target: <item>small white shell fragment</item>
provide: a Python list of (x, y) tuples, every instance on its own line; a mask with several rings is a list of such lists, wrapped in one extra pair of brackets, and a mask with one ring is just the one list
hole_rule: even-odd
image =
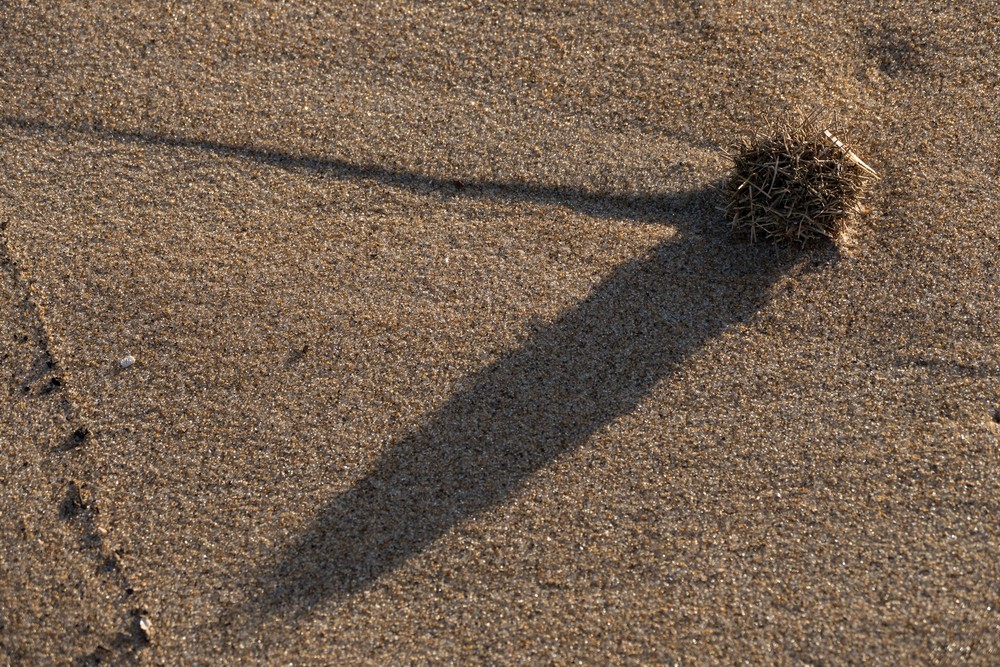
[(135, 358), (131, 355), (127, 355), (119, 360), (119, 366), (124, 369), (129, 367), (135, 363)]

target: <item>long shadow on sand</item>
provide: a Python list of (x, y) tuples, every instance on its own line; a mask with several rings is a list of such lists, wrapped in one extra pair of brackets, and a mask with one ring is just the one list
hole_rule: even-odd
[(329, 501), (306, 531), (282, 555), (277, 565), (259, 576), (261, 595), (250, 602), (250, 616), (260, 621), (273, 614), (304, 612), (322, 602), (345, 598), (369, 586), (417, 554), (458, 523), (507, 499), (527, 478), (559, 456), (583, 444), (597, 429), (631, 410), (681, 362), (731, 324), (743, 320), (764, 305), (771, 284), (798, 260), (795, 250), (752, 246), (728, 238), (714, 188), (654, 196), (593, 193), (563, 187), (489, 181), (461, 182), (372, 166), (295, 156), (278, 152), (196, 140), (91, 127), (66, 127), (9, 117), (0, 123), (34, 131), (88, 131), (118, 141), (196, 148), (221, 154), (236, 155), (281, 167), (321, 171), (335, 178), (371, 179), (394, 187), (437, 190), (455, 195), (505, 201), (527, 200), (571, 206), (591, 215), (669, 224), (677, 230), (675, 236), (641, 256), (618, 267), (580, 303), (551, 324), (535, 331), (524, 346), (484, 369), (422, 425), (390, 446), (372, 469), (350, 488)]
[[(683, 360), (731, 324), (747, 317), (762, 305), (774, 280), (795, 263), (794, 250), (752, 247), (730, 240), (715, 208), (715, 191), (706, 190), (663, 196), (657, 208), (674, 212), (661, 220), (679, 230), (673, 239), (618, 267), (580, 303), (551, 324), (533, 332), (526, 344), (470, 378), (467, 386), (406, 436), (391, 444), (370, 471), (346, 491), (333, 497), (260, 584), (265, 593), (252, 603), (254, 617), (303, 612), (321, 603), (349, 597), (400, 566), (458, 523), (507, 499), (528, 477), (564, 453), (580, 446), (603, 425), (629, 412)], [(618, 212), (628, 218), (627, 207)]]

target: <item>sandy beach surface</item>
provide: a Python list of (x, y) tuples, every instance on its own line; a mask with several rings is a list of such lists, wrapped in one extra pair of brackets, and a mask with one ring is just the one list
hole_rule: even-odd
[[(397, 664), (1000, 665), (1000, 10), (994, 2), (433, 2), (0, 3), (0, 665)], [(729, 235), (718, 187), (730, 166), (721, 149), (755, 128), (796, 108), (834, 114), (849, 143), (882, 174), (850, 236), (836, 247), (750, 245)]]

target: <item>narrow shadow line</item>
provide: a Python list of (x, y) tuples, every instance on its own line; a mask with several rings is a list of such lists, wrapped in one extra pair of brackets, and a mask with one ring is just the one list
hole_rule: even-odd
[(628, 413), (679, 363), (731, 324), (747, 317), (765, 302), (769, 286), (797, 260), (792, 249), (752, 247), (729, 240), (725, 234), (690, 234), (691, 229), (704, 223), (703, 207), (711, 210), (715, 191), (708, 189), (674, 195), (671, 203), (700, 202), (671, 219), (683, 233), (616, 269), (577, 306), (531, 336), (524, 346), (472, 377), (469, 388), (454, 396), (421, 426), (391, 445), (366, 475), (327, 504), (276, 565), (260, 576), (261, 597), (253, 601), (250, 616), (259, 620), (275, 614), (303, 612), (325, 601), (345, 598), (369, 586), (422, 550), (458, 523), (508, 499), (528, 477), (563, 454), (578, 447), (609, 421)]
[(437, 178), (416, 172), (389, 168), (374, 164), (359, 164), (343, 160), (296, 154), (276, 149), (228, 144), (223, 142), (109, 127), (96, 122), (84, 124), (56, 123), (19, 116), (0, 117), (0, 125), (37, 133), (82, 133), (122, 143), (196, 149), (222, 156), (234, 156), (288, 170), (303, 170), (342, 180), (371, 180), (394, 187), (422, 192), (434, 192), (443, 197), (469, 197), (504, 202), (530, 202), (571, 207), (592, 216), (660, 223), (670, 215), (678, 212), (691, 202), (655, 194), (626, 194), (596, 191), (553, 185), (542, 185), (511, 181), (483, 179)]

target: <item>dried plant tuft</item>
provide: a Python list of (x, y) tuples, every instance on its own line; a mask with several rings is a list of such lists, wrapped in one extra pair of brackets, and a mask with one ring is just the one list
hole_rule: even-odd
[(748, 234), (752, 243), (760, 240), (805, 242), (814, 239), (827, 238), (836, 240), (842, 237), (852, 217), (864, 212), (863, 197), (869, 186), (880, 177), (876, 172), (824, 126), (817, 123), (814, 117), (805, 117), (797, 124), (783, 123), (744, 139), (726, 153), (734, 161), (734, 167), (725, 185), (726, 214), (736, 232)]

